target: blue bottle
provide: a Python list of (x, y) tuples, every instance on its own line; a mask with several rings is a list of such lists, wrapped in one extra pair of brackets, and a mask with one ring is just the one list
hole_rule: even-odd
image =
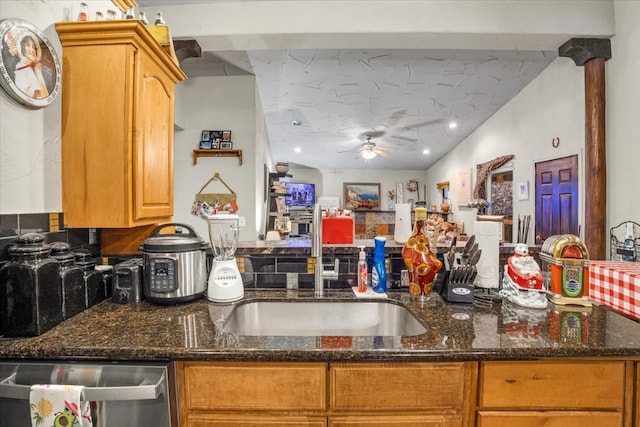
[(387, 277), (384, 254), (384, 250), (386, 239), (385, 237), (375, 237), (374, 242), (375, 243), (373, 265), (371, 277), (373, 292), (382, 293), (386, 292), (387, 286)]

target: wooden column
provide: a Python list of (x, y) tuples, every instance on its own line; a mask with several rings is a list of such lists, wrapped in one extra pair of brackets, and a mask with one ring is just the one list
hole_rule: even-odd
[(607, 230), (606, 189), (606, 146), (605, 123), (606, 94), (605, 89), (605, 61), (611, 58), (610, 40), (606, 39), (570, 39), (559, 48), (559, 56), (572, 58), (577, 65), (585, 67), (585, 167), (584, 171), (585, 183), (585, 207), (584, 240), (589, 252), (591, 259), (605, 260), (608, 236)]

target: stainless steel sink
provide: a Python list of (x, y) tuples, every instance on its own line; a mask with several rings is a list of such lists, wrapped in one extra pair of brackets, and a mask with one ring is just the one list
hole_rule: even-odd
[(423, 334), (427, 330), (411, 312), (402, 306), (386, 301), (255, 301), (237, 305), (228, 316), (223, 332), (240, 335), (261, 336), (411, 336)]

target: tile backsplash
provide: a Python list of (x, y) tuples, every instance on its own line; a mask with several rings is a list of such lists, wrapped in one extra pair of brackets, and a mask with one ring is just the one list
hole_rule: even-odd
[(64, 220), (63, 213), (31, 213), (29, 214), (6, 214), (0, 215), (0, 263), (10, 259), (8, 248), (15, 244), (15, 240), (17, 236), (27, 233), (35, 232), (43, 234), (47, 243), (58, 241), (69, 243), (72, 249), (84, 248), (89, 249), (94, 256), (100, 257), (100, 250), (99, 233), (94, 229), (63, 229)]

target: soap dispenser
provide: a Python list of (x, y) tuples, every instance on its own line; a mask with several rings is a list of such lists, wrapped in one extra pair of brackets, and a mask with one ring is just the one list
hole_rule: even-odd
[(357, 246), (360, 250), (359, 255), (359, 259), (357, 269), (357, 292), (366, 292), (367, 288), (367, 271), (366, 254), (364, 250), (365, 246)]
[(375, 293), (385, 293), (387, 286), (387, 278), (385, 261), (384, 256), (384, 250), (386, 239), (385, 237), (376, 236), (374, 240), (375, 247), (374, 250), (374, 256), (372, 272), (372, 288)]

